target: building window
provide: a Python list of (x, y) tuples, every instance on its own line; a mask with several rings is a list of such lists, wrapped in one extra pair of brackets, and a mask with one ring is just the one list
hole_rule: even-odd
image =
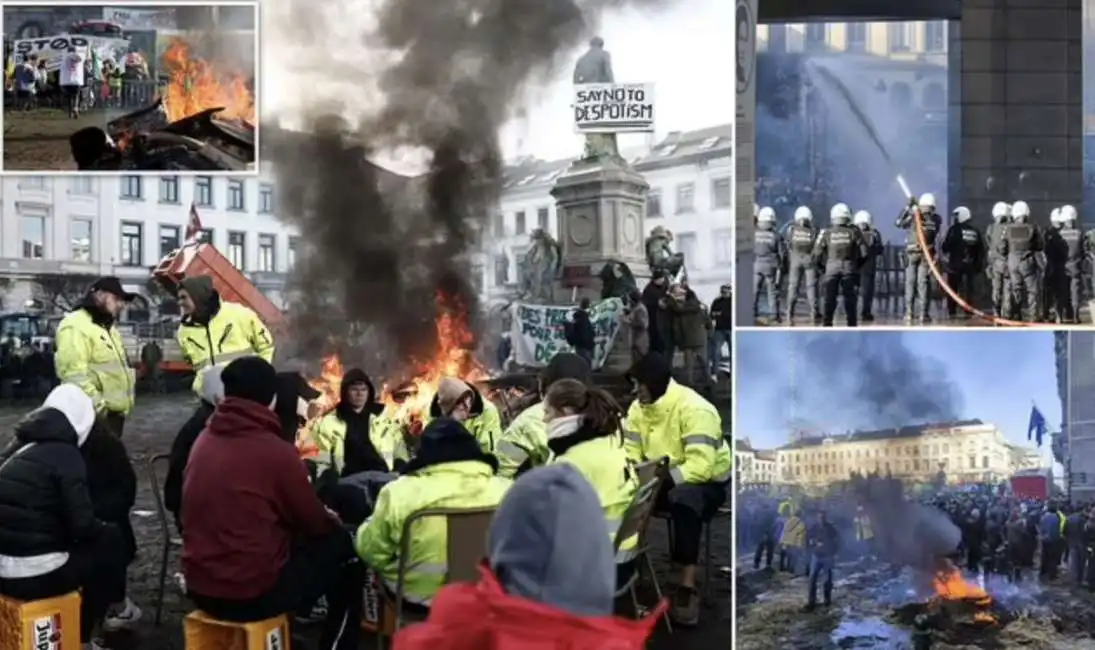
[(91, 220), (83, 219), (73, 219), (70, 223), (70, 252), (72, 261), (87, 262), (92, 262), (91, 248), (92, 246), (92, 236), (93, 228)]
[(539, 208), (537, 212), (537, 220), (538, 228), (544, 232), (548, 232), (548, 225), (550, 209), (545, 207), (546, 208)]
[(143, 226), (141, 223), (129, 222), (122, 222), (121, 227), (121, 246), (120, 257), (122, 266), (131, 267), (138, 267), (143, 266)]
[(159, 189), (159, 202), (164, 203), (175, 204), (179, 203), (179, 180), (178, 176), (165, 176), (160, 178)]
[(258, 212), (262, 214), (274, 214), (274, 189), (272, 185), (263, 183), (259, 187), (259, 201)]
[(199, 233), (198, 237), (198, 241), (212, 245), (215, 245), (214, 238), (214, 230), (210, 228), (203, 228)]
[(44, 216), (21, 216), (20, 223), (22, 242), (22, 257), (26, 259), (41, 259), (45, 258), (44, 244), (45, 240), (46, 220)]
[(933, 53), (941, 53), (946, 51), (947, 27), (947, 21), (937, 20), (935, 21), (927, 21), (924, 25), (924, 33), (925, 51)]
[(241, 271), (245, 271), (245, 248), (246, 242), (245, 233), (231, 230), (228, 234), (228, 256), (229, 260), (235, 267)]
[(493, 261), (494, 269), (494, 286), (502, 286), (508, 284), (509, 280), (509, 260), (505, 255), (495, 256)]
[(970, 455), (969, 458), (969, 463), (968, 468), (971, 469), (976, 469), (977, 465), (976, 462), (976, 458), (974, 455)]
[(260, 234), (258, 237), (258, 266), (257, 270), (263, 272), (274, 272), (276, 269), (276, 236), (271, 234)]
[(291, 269), (295, 266), (296, 262), (298, 245), (298, 237), (290, 237), (289, 239), (287, 253), (287, 260), (288, 268)]
[(693, 267), (697, 269), (701, 268), (698, 263), (697, 252), (697, 237), (695, 233), (680, 233), (675, 238), (678, 252), (683, 253), (685, 260), (696, 260), (690, 263)]
[(989, 457), (987, 456), (983, 456), (982, 459), (982, 469), (988, 469), (989, 467)]
[(805, 46), (808, 51), (816, 51), (823, 50), (826, 44), (827, 32), (827, 25), (824, 23), (809, 23), (806, 25), (805, 38)]
[(523, 235), (526, 231), (526, 215), (524, 211), (519, 211), (515, 213), (515, 235)]
[(91, 177), (79, 175), (81, 176), (71, 176), (69, 179), (69, 193), (76, 195), (94, 195), (94, 179)]
[(911, 24), (903, 22), (894, 22), (888, 24), (889, 49), (891, 53), (906, 53), (911, 51), (912, 41), (910, 30)]
[(676, 213), (679, 214), (694, 212), (694, 195), (695, 189), (693, 183), (686, 183), (676, 186), (677, 198)]
[(731, 179), (728, 177), (719, 178), (713, 179), (711, 184), (712, 198), (712, 208), (729, 208), (731, 204)]
[(214, 206), (213, 193), (213, 178), (209, 176), (198, 176), (195, 180), (195, 192), (194, 201), (197, 206), (210, 207)]
[(505, 226), (504, 215), (497, 213), (492, 218), (492, 228), (494, 237), (500, 239), (505, 237)]
[(180, 229), (178, 226), (166, 225), (161, 225), (159, 228), (160, 254), (161, 258), (178, 249), (181, 245), (180, 234)]
[(652, 189), (648, 191), (646, 199), (646, 217), (655, 218), (663, 216), (661, 201), (661, 195), (660, 190)]
[(121, 198), (137, 200), (142, 199), (142, 178), (139, 176), (128, 175), (121, 178)]
[(867, 43), (867, 24), (862, 22), (854, 22), (850, 23), (846, 23), (846, 49), (851, 52), (865, 52)]
[(244, 181), (240, 180), (229, 180), (228, 185), (228, 210), (243, 211), (245, 208), (245, 195), (244, 197), (245, 188)]
[[(730, 265), (733, 254), (733, 238), (732, 229), (727, 228), (717, 230), (713, 232), (714, 252), (713, 258), (716, 264), (721, 265)], [(857, 450), (857, 457), (859, 453)]]

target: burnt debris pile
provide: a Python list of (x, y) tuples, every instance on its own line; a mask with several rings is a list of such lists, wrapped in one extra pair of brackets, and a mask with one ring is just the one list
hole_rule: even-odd
[(256, 156), (254, 126), (245, 121), (220, 117), (223, 108), (210, 108), (173, 122), (169, 121), (162, 100), (158, 99), (154, 104), (108, 122), (106, 128), (88, 127), (75, 132), (70, 138), (70, 150), (79, 170), (116, 171), (136, 170), (155, 171), (247, 171), (253, 167)]
[(936, 643), (961, 647), (967, 646), (984, 648), (995, 647), (994, 640), (1006, 626), (1018, 619), (1018, 615), (991, 599), (933, 597), (925, 602), (910, 603), (896, 608), (891, 615), (892, 622), (910, 628), (918, 642), (916, 648), (931, 648)]

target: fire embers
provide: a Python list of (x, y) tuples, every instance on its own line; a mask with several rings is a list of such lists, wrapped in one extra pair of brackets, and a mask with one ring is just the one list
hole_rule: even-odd
[(896, 622), (912, 628), (915, 647), (919, 650), (927, 650), (936, 641), (952, 646), (970, 645), (977, 647), (1017, 618), (1016, 614), (1000, 606), (983, 588), (966, 580), (958, 568), (948, 562), (936, 573), (931, 582), (935, 595), (926, 602), (907, 604), (896, 609), (893, 616)]

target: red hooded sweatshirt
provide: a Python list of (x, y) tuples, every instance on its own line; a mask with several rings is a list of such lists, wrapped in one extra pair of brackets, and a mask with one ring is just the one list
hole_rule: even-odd
[(280, 421), (270, 409), (252, 401), (229, 397), (220, 403), (194, 445), (186, 465), (182, 496), (183, 549), (182, 565), (188, 591), (204, 596), (232, 600), (245, 600), (261, 596), (274, 586), (287, 562), (294, 537), (316, 537), (330, 533), (338, 527), (315, 494), (294, 445), (280, 438)]
[(668, 605), (663, 600), (654, 611), (638, 621), (616, 617), (581, 617), (532, 600), (506, 594), (485, 562), (480, 566), (481, 578), (479, 584), (457, 584), (444, 587), (433, 599), (428, 621), (401, 629), (394, 637), (393, 650), (642, 650)]

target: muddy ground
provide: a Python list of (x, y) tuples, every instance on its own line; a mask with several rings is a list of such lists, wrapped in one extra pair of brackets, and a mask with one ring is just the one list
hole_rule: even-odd
[[(834, 574), (833, 606), (807, 613), (802, 610), (807, 599), (808, 579), (768, 570), (753, 571), (751, 564), (738, 558), (737, 650), (782, 650), (786, 648), (905, 650), (912, 649), (912, 629), (896, 616), (897, 610), (908, 604), (927, 602), (928, 596), (915, 590), (912, 576), (878, 562), (865, 561), (841, 563)], [(1095, 595), (1072, 586), (1067, 578), (1046, 586), (1031, 580), (1018, 588), (991, 577), (985, 587), (994, 598), (994, 611), (1002, 612), (999, 624), (982, 627), (969, 624), (933, 631), (931, 650), (1004, 650), (1015, 648), (1034, 650), (1095, 650)]]
[(71, 155), (68, 139), (71, 134), (80, 129), (92, 126), (105, 127), (107, 120), (117, 116), (104, 111), (88, 112), (76, 119), (70, 118), (64, 110), (43, 108), (24, 112), (10, 109), (4, 112), (4, 143), (3, 159), (5, 171), (76, 171), (76, 166)]
[[(134, 632), (108, 639), (111, 650), (183, 650), (181, 618), (193, 608), (173, 589), (168, 588), (162, 625), (154, 626), (154, 617), (161, 546), (160, 531), (147, 472), (147, 461), (154, 455), (167, 452), (175, 433), (194, 408), (190, 397), (174, 396), (139, 397), (137, 409), (126, 426), (124, 439), (140, 479), (140, 489), (133, 513), (133, 521), (140, 551), (129, 572), (130, 597), (143, 609), (144, 617)], [(654, 650), (725, 650), (730, 647), (732, 634), (730, 580), (719, 568), (730, 564), (730, 523), (724, 518), (713, 530), (714, 557), (712, 575), (711, 602), (706, 605), (701, 625), (691, 630), (677, 628), (671, 637), (661, 625), (651, 646)], [(652, 557), (664, 589), (671, 589), (665, 524), (654, 522), (651, 533)], [(29, 407), (2, 406), (0, 410), (0, 438), (5, 441), (12, 425)], [(298, 627), (294, 632), (314, 641), (319, 632), (314, 627)], [(177, 568), (177, 558), (173, 556), (169, 563), (169, 575)], [(366, 636), (361, 647), (374, 647), (375, 641)]]

